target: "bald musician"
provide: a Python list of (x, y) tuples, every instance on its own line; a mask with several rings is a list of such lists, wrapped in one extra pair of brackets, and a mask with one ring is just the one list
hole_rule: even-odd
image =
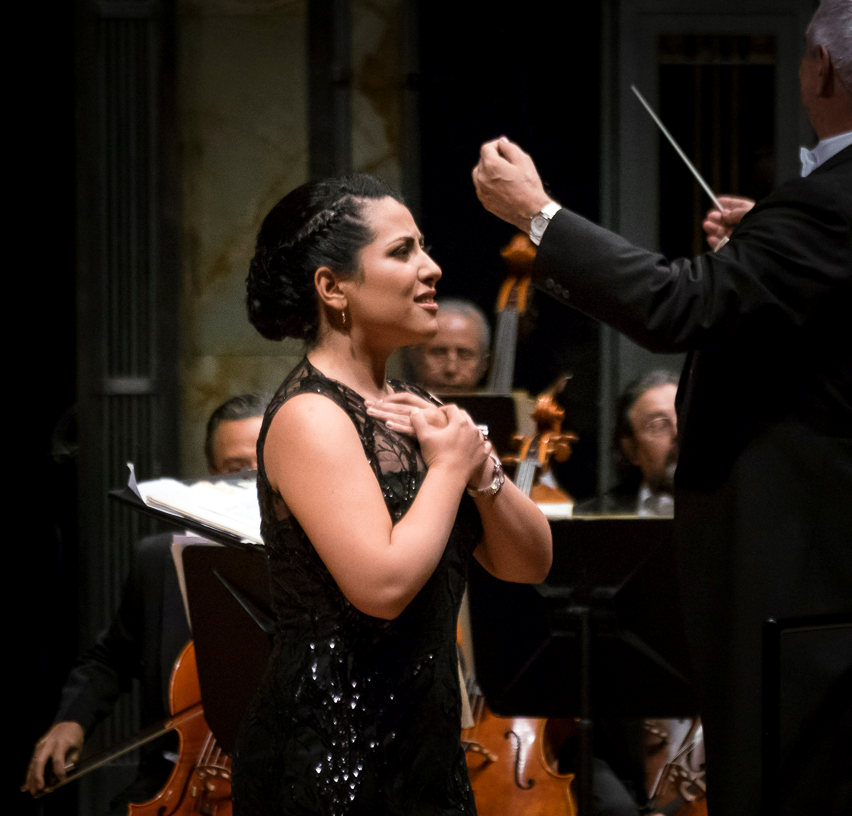
[[(690, 352), (678, 394), (680, 455), (675, 480), (675, 527), (683, 576), (686, 622), (705, 737), (710, 816), (754, 816), (765, 805), (772, 816), (823, 812), (852, 813), (852, 696), (848, 692), (852, 663), (849, 629), (807, 630), (786, 642), (781, 681), (762, 673), (761, 653), (763, 621), (829, 613), (852, 615), (852, 331), (852, 0), (823, 0), (807, 29), (807, 42), (799, 73), (802, 101), (820, 143), (804, 155), (802, 178), (788, 182), (744, 214), (720, 252), (672, 261), (644, 250), (551, 201), (530, 157), (504, 137), (485, 145), (473, 174), (477, 192), (486, 209), (527, 232), (539, 246), (534, 283), (557, 299), (606, 322), (654, 352)], [(780, 724), (776, 710), (768, 711), (766, 726), (780, 728), (780, 749), (763, 763), (761, 710), (764, 679), (768, 690), (780, 692)]]
[[(143, 726), (162, 720), (168, 713), (168, 688), (174, 664), (190, 636), (171, 552), (172, 533), (143, 538), (135, 549), (133, 566), (124, 588), (118, 612), (107, 631), (81, 656), (63, 688), (54, 724), (36, 743), (22, 790), (35, 794), (45, 789), (46, 768), (49, 763), (58, 781), (66, 779), (65, 767), (79, 759), (87, 734), (110, 713), (121, 691), (128, 691), (134, 677), (142, 683)], [(267, 399), (255, 394), (246, 394), (229, 399), (213, 412), (206, 427), (205, 454), (211, 476), (257, 469), (256, 446)], [(173, 769), (177, 740), (174, 731), (140, 749), (140, 767), (135, 781), (110, 804), (110, 813), (127, 814), (127, 802), (143, 802), (153, 797), (163, 787)]]

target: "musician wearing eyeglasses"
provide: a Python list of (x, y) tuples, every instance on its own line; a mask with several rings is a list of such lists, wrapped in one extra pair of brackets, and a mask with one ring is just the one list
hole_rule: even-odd
[(674, 513), (673, 482), (678, 453), (678, 436), (675, 403), (678, 378), (674, 373), (664, 370), (655, 370), (631, 382), (618, 399), (612, 446), (612, 453), (619, 483), (603, 495), (578, 504), (574, 509), (574, 516), (597, 515), (637, 515), (641, 517), (672, 517)]
[(439, 308), (437, 316), (438, 331), (430, 340), (406, 350), (407, 360), (413, 370), (411, 378), (430, 391), (439, 394), (448, 394), (473, 391), (478, 387), (488, 367), (491, 333), (487, 318), (476, 305), (468, 301), (454, 298), (438, 299)]

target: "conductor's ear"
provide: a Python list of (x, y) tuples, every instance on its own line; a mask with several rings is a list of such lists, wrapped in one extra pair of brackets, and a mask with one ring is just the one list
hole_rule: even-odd
[(817, 58), (819, 65), (818, 75), (819, 89), (819, 95), (824, 98), (828, 98), (832, 97), (834, 93), (835, 71), (831, 55), (823, 45), (816, 46)]

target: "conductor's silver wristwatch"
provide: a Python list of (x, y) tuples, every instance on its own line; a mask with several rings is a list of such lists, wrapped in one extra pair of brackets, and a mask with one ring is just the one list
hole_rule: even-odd
[(553, 217), (561, 208), (559, 204), (551, 201), (540, 211), (532, 217), (529, 232), (529, 236), (533, 243), (538, 246), (545, 231), (550, 221)]

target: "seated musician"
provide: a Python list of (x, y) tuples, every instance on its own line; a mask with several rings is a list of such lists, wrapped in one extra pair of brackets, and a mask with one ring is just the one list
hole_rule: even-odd
[(630, 515), (672, 517), (674, 512), (673, 492), (673, 479), (678, 453), (677, 421), (675, 407), (678, 377), (670, 371), (656, 370), (631, 382), (618, 399), (616, 423), (613, 436), (612, 451), (619, 480), (616, 486), (602, 496), (578, 504), (574, 509), (574, 516), (599, 515)]
[(406, 349), (406, 361), (410, 367), (409, 378), (434, 393), (449, 394), (476, 390), (487, 370), (491, 336), (490, 327), (484, 314), (474, 303), (460, 299), (446, 298), (438, 299), (439, 309), (437, 317), (438, 331), (433, 338), (419, 345)]
[[(86, 736), (111, 711), (121, 691), (128, 691), (133, 677), (142, 683), (143, 726), (167, 717), (168, 686), (174, 664), (190, 636), (171, 552), (172, 533), (149, 536), (138, 543), (134, 553), (134, 564), (123, 590), (121, 602), (114, 620), (92, 648), (82, 654), (62, 690), (60, 705), (53, 725), (36, 744), (22, 790), (35, 794), (45, 789), (48, 762), (58, 782), (64, 781), (66, 766), (79, 758)], [(205, 453), (211, 476), (257, 469), (256, 444), (267, 399), (253, 393), (231, 398), (217, 408), (210, 417), (206, 428)], [(162, 789), (172, 770), (178, 744), (175, 731), (140, 748), (140, 767), (133, 783), (110, 803), (110, 813), (127, 813), (127, 803), (148, 801)]]

